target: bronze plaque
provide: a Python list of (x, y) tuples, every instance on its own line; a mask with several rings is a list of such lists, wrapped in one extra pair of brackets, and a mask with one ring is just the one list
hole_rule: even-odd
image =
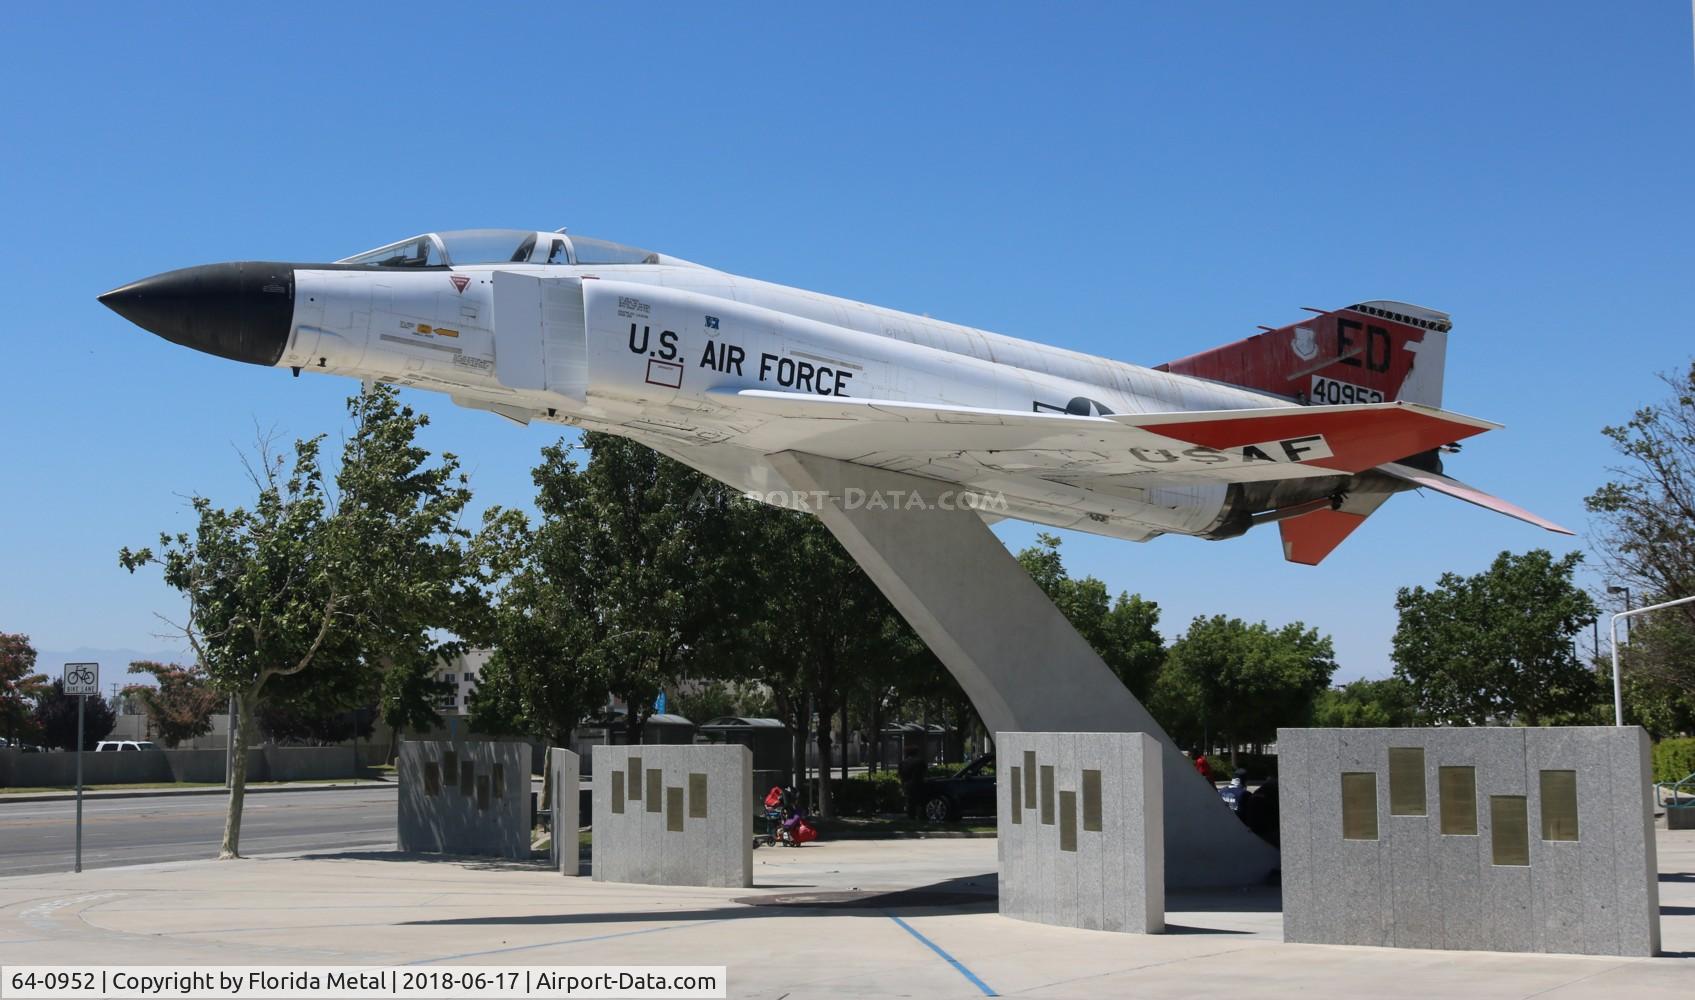
[(1020, 766), (1015, 765), (1010, 768), (1010, 819), (1013, 824), (1022, 824), (1021, 816), (1023, 809), (1023, 799), (1022, 770)]
[(493, 797), (496, 799), (504, 799), (504, 764), (496, 762), (493, 766), (493, 776), (492, 781)]
[(1344, 839), (1374, 841), (1378, 839), (1376, 772), (1342, 772), (1341, 777), (1342, 811), (1342, 834)]
[(1490, 796), (1492, 839), (1492, 864), (1499, 866), (1529, 866), (1528, 826), (1526, 796)]
[(1041, 765), (1040, 772), (1041, 798), (1040, 803), (1040, 820), (1043, 825), (1053, 825), (1055, 821), (1055, 800), (1054, 767), (1050, 765)]
[(646, 769), (646, 812), (660, 812), (662, 807), (661, 797), (662, 779), (662, 769)]
[(1545, 841), (1577, 841), (1579, 837), (1577, 802), (1577, 780), (1575, 770), (1541, 770), (1540, 778), (1541, 839)]
[(1077, 851), (1076, 792), (1062, 789), (1059, 793), (1059, 825), (1060, 847), (1062, 851), (1073, 852)]
[(1037, 803), (1036, 783), (1037, 779), (1037, 768), (1034, 751), (1023, 751), (1024, 796), (1025, 808), (1035, 808)]
[(1426, 802), (1425, 755), (1422, 747), (1390, 747), (1388, 752), (1389, 792), (1391, 816), (1422, 816), (1427, 814)]
[(625, 773), (621, 771), (612, 771), (610, 777), (611, 803), (611, 811), (615, 814), (623, 814), (625, 810), (624, 806), (625, 800)]
[(466, 796), (470, 796), (474, 793), (475, 771), (475, 766), (473, 761), (460, 761), (459, 784), (459, 791)]
[(1477, 805), (1475, 783), (1475, 769), (1470, 766), (1439, 766), (1440, 832), (1444, 835), (1476, 836), (1477, 832)]
[(441, 785), (441, 772), (439, 763), (431, 761), (424, 763), (423, 771), (424, 785), (424, 794), (430, 796), (439, 796)]
[(1082, 827), (1084, 831), (1097, 832), (1102, 830), (1102, 812), (1101, 771), (1097, 769), (1083, 769), (1082, 774)]
[(449, 781), (453, 781), (458, 772), (458, 768), (456, 751), (450, 748), (444, 751), (443, 756), (443, 771)]
[(491, 796), (490, 791), (490, 778), (484, 774), (475, 778), (477, 806), (479, 810), (486, 810), (489, 805)]
[(629, 760), (629, 767), (627, 772), (629, 777), (627, 796), (631, 801), (638, 801), (642, 799), (642, 758), (632, 756)]
[(690, 772), (688, 782), (688, 817), (693, 818), (708, 818), (708, 800), (707, 796), (708, 782), (708, 777), (705, 773)]
[[(666, 786), (665, 791), (665, 798), (666, 828), (668, 832), (682, 832), (684, 828), (684, 788), (676, 786)], [(650, 771), (649, 774), (657, 774), (657, 771)]]

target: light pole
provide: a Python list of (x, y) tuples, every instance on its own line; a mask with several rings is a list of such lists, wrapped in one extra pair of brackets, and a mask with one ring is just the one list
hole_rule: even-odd
[[(1619, 595), (1624, 595), (1625, 611), (1627, 615), (1632, 611), (1631, 591), (1628, 586), (1607, 586), (1607, 593), (1610, 595)], [(1628, 643), (1630, 636), (1630, 625), (1627, 619), (1626, 624), (1626, 640)]]
[[(1695, 602), (1695, 595), (1619, 613), (1612, 615), (1610, 623), (1610, 637), (1612, 645), (1613, 677), (1613, 688), (1615, 707), (1615, 726), (1622, 726), (1622, 693), (1618, 636), (1618, 623), (1620, 619), (1626, 619), (1628, 632), (1628, 618), (1645, 613)], [(1611, 593), (1616, 588), (1608, 588)]]

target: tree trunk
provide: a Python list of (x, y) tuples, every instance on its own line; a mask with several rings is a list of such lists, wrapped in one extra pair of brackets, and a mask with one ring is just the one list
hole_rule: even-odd
[(845, 783), (848, 779), (849, 714), (848, 707), (850, 698), (844, 698), (840, 713), (841, 723), (841, 741), (842, 749), (840, 773), (841, 780)]
[(232, 737), (234, 744), (231, 760), (231, 777), (224, 835), (219, 854), (219, 860), (240, 858), (239, 844), (247, 771), (247, 751), (251, 742), (256, 714), (257, 698), (247, 692), (237, 697), (238, 723)]
[(818, 727), (816, 737), (819, 760), (816, 806), (817, 814), (824, 817), (833, 816), (833, 797), (831, 793), (830, 780), (832, 765), (832, 736), (831, 731), (833, 708), (822, 697), (817, 704)]
[(871, 750), (868, 771), (874, 773), (882, 770), (883, 756), (883, 704), (881, 691), (873, 691), (871, 706), (870, 724)]
[(792, 786), (798, 795), (805, 790), (809, 773), (807, 766), (807, 754), (810, 731), (810, 719), (804, 707), (805, 702), (797, 698), (797, 708), (795, 712), (795, 744), (794, 781)]

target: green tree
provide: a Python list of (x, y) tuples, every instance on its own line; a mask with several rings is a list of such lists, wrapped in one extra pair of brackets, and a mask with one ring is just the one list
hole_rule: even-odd
[(609, 691), (628, 704), (627, 738), (635, 743), (660, 689), (682, 675), (708, 673), (701, 655), (708, 636), (719, 629), (741, 554), (736, 549), (734, 506), (742, 502), (728, 488), (632, 440), (589, 432), (578, 447), (561, 443), (546, 448), (536, 470), (538, 522), (533, 526), (512, 518), (500, 525), (502, 544), (489, 548), (490, 575), (506, 578), (491, 619), (497, 652), (472, 702), (473, 724), (542, 733), (559, 742), (587, 712), (602, 705)]
[(1374, 728), (1411, 726), (1417, 723), (1417, 711), (1412, 690), (1403, 679), (1395, 677), (1376, 680), (1360, 679), (1338, 688), (1332, 688), (1321, 692), (1314, 706), (1313, 725), (1326, 728)]
[[(736, 549), (758, 556), (739, 565), (737, 603), (721, 620), (718, 641), (733, 643), (736, 664), (756, 670), (798, 738), (810, 733), (821, 767), (813, 806), (820, 815), (833, 816), (834, 807), (827, 772), (834, 753), (833, 723), (855, 689), (859, 671), (903, 660), (908, 653), (910, 629), (818, 518), (810, 514), (742, 503), (737, 513), (748, 534)], [(804, 766), (804, 745), (798, 747), (797, 766)]]
[(1234, 766), (1240, 745), (1272, 741), (1279, 726), (1303, 725), (1310, 720), (1314, 702), (1327, 687), (1336, 668), (1331, 640), (1297, 622), (1275, 630), (1263, 622), (1249, 625), (1238, 619), (1220, 616), (1194, 618), (1187, 632), (1171, 646), (1155, 686), (1153, 711), (1175, 738), (1197, 745), (1224, 737)]
[(1433, 588), (1401, 588), (1396, 596), (1399, 621), (1393, 640), (1394, 673), (1411, 685), (1420, 715), (1437, 723), (1475, 725), (1510, 719), (1534, 726), (1588, 710), (1598, 694), (1594, 675), (1579, 661), (1574, 640), (1597, 614), (1592, 599), (1572, 582), (1582, 555), (1574, 552), (1556, 560), (1549, 551), (1539, 549), (1520, 555), (1503, 551), (1486, 571), (1468, 577), (1446, 572)]
[(212, 716), (225, 700), (213, 687), (205, 671), (197, 666), (185, 666), (147, 661), (135, 661), (130, 664), (128, 673), (153, 676), (155, 685), (131, 684), (122, 692), (140, 703), (148, 716), (153, 732), (166, 747), (174, 749), (183, 741), (207, 734), (212, 730)]
[[(1695, 692), (1686, 685), (1676, 669), (1668, 669), (1668, 665), (1689, 664), (1695, 657), (1695, 631), (1690, 630), (1679, 615), (1653, 614), (1635, 620), (1627, 643), (1621, 648), (1622, 690), (1626, 718), (1646, 728), (1656, 739), (1695, 733)], [(1598, 680), (1604, 690), (1610, 688), (1612, 667), (1610, 657), (1603, 657), (1598, 664)], [(1609, 724), (1613, 721), (1610, 700), (1596, 718), (1597, 724)]]
[[(1626, 424), (1602, 429), (1623, 462), (1609, 469), (1612, 478), (1585, 500), (1599, 527), (1598, 550), (1609, 578), (1630, 587), (1644, 605), (1695, 595), (1695, 365), (1693, 361), (1685, 372), (1660, 376), (1669, 393), (1662, 401), (1638, 409)], [(1625, 687), (1654, 693), (1650, 701), (1662, 709), (1655, 721), (1663, 725), (1672, 719), (1662, 710), (1695, 701), (1695, 605), (1683, 605), (1634, 620), (1623, 665)]]
[(437, 550), (458, 545), (457, 517), (468, 497), (452, 455), (430, 468), (427, 453), (411, 442), (426, 420), (398, 404), (394, 389), (378, 385), (348, 400), (348, 410), (355, 423), (330, 495), (320, 463), (321, 437), (295, 442), (291, 461), (272, 453), (263, 441), (252, 471), (257, 494), (250, 507), (221, 508), (205, 497), (193, 497), (194, 531), (161, 535), (157, 549), (122, 550), (119, 563), (132, 573), (149, 564), (161, 566), (166, 583), (183, 594), (188, 606), (182, 629), (217, 691), (236, 700), (233, 773), (220, 858), (238, 858), (246, 775), (246, 748), (253, 743), (260, 708), (272, 699), (346, 709), (366, 703), (374, 671), (422, 653), (434, 641), (415, 632), (422, 622), (449, 628), (458, 618), (451, 602), (431, 611), (432, 602), (465, 594), (455, 579), (463, 563)]
[(1123, 592), (1111, 599), (1105, 583), (1094, 577), (1073, 578), (1067, 573), (1059, 552), (1061, 538), (1046, 532), (1039, 534), (1037, 544), (1018, 553), (1018, 561), (1076, 629), (1139, 700), (1146, 700), (1167, 653), (1158, 630), (1159, 610), (1157, 603)]
[[(54, 679), (35, 701), (33, 720), (44, 746), (69, 751), (77, 748), (78, 715), (78, 696), (66, 695), (62, 680)], [(100, 695), (84, 696), (83, 739), (80, 749), (91, 750), (112, 731), (116, 723), (116, 714), (108, 701)]]
[(32, 703), (47, 691), (49, 682), (46, 675), (35, 672), (36, 652), (25, 634), (0, 633), (0, 718), (5, 724), (7, 741), (17, 742), (20, 727), (29, 719)]

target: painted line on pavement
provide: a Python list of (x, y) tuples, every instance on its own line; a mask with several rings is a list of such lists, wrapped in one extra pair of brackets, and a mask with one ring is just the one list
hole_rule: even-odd
[(436, 963), (551, 947), (601, 941), (718, 923), (731, 918), (718, 918), (673, 925), (570, 939), (444, 956), (417, 960), (406, 964), (410, 966)]
[(890, 913), (889, 918), (915, 938), (951, 965), (957, 971), (980, 990), (986, 996), (1000, 996), (996, 992), (958, 960), (931, 940), (898, 916)]

